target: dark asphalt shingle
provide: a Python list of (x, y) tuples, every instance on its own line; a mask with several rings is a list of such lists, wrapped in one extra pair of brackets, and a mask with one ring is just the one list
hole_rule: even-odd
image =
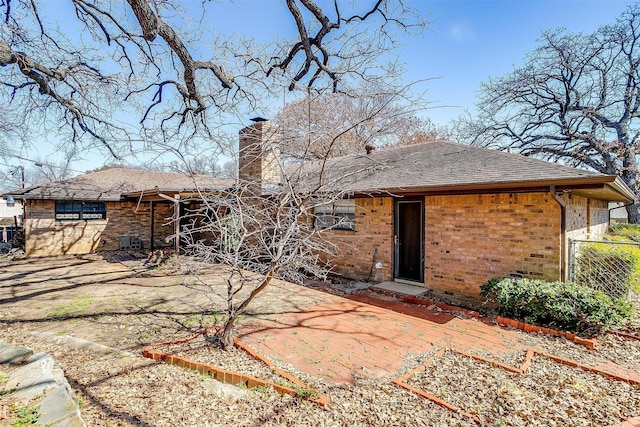
[(301, 166), (291, 166), (288, 170), (294, 181), (302, 183), (305, 187), (318, 184), (321, 176), (326, 187), (346, 191), (361, 192), (396, 189), (427, 188), (432, 189), (456, 186), (465, 186), (489, 184), (530, 183), (606, 177), (600, 173), (583, 170), (509, 153), (443, 141), (378, 150), (370, 154), (365, 153), (330, 159), (325, 162), (318, 161)]
[(93, 173), (82, 175), (59, 182), (54, 182), (14, 192), (6, 193), (28, 199), (83, 200), (121, 201), (121, 194), (153, 189), (157, 187), (160, 191), (171, 192), (188, 191), (196, 188), (212, 190), (228, 188), (234, 181), (203, 175), (188, 176), (183, 174), (122, 168), (112, 168)]

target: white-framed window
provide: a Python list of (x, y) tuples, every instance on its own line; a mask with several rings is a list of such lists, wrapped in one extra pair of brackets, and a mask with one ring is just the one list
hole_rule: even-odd
[(106, 202), (88, 201), (64, 201), (55, 201), (55, 219), (64, 221), (65, 220), (73, 221), (84, 220), (101, 220), (106, 218)]
[(352, 199), (346, 199), (344, 200), (338, 200), (334, 202), (316, 206), (314, 209), (314, 227), (317, 229), (329, 229), (355, 231), (355, 201)]

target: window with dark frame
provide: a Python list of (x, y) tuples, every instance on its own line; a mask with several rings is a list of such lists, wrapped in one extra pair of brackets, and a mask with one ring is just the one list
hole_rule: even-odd
[(106, 202), (88, 201), (55, 201), (55, 220), (68, 220), (70, 221), (77, 220), (97, 220), (106, 219)]
[(333, 203), (324, 204), (314, 207), (314, 228), (319, 229), (327, 229), (340, 230), (355, 231), (355, 201), (352, 199), (348, 199), (344, 200), (338, 200)]

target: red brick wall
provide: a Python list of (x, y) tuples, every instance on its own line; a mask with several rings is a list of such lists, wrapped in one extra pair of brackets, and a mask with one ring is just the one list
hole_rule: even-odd
[[(348, 277), (379, 282), (393, 279), (393, 199), (389, 197), (376, 197), (374, 198), (361, 198), (355, 199), (355, 231), (330, 230), (323, 233), (323, 238), (329, 239), (339, 247), (335, 255), (330, 261), (336, 272)], [(381, 268), (376, 268), (376, 263), (381, 263)]]
[[(560, 251), (561, 229), (559, 204), (549, 194), (541, 193), (525, 194), (500, 194), (457, 196), (425, 196), (425, 286), (429, 289), (463, 295), (478, 296), (479, 286), (492, 277), (510, 275), (558, 280), (560, 273)], [(339, 246), (338, 255), (330, 260), (336, 271), (347, 276), (366, 280), (372, 270), (371, 281), (393, 280), (393, 221), (394, 199), (390, 197), (356, 199), (356, 232), (330, 231), (324, 236)], [(383, 263), (381, 269), (375, 269), (375, 262)]]
[(174, 204), (170, 202), (154, 202), (154, 248), (174, 247), (174, 241), (170, 238), (175, 232), (175, 227), (172, 221), (174, 213)]
[[(142, 243), (143, 250), (148, 250), (150, 246), (151, 225), (150, 202), (137, 203), (129, 202), (106, 202), (107, 215), (106, 220), (77, 221), (55, 221), (55, 202), (48, 200), (43, 201), (33, 200), (26, 203), (25, 212), (26, 217), (24, 221), (26, 238), (25, 245), (25, 253), (30, 256), (47, 256), (67, 254), (82, 254), (106, 250), (116, 250), (120, 248), (120, 236), (138, 236)], [(156, 207), (156, 223), (155, 228), (156, 242), (162, 240), (163, 236), (172, 234), (173, 227), (162, 227), (163, 221), (161, 217), (166, 214), (167, 209), (172, 209), (172, 203), (158, 203)]]
[(555, 280), (560, 278), (561, 219), (559, 205), (550, 194), (540, 193), (516, 194), (502, 194), (447, 196), (429, 196), (425, 198), (425, 283), (427, 288), (461, 295), (476, 296), (479, 292), (479, 286), (492, 277), (510, 275)]

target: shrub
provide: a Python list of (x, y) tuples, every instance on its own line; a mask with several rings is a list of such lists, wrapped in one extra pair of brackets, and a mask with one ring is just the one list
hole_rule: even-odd
[(579, 333), (590, 332), (598, 332), (614, 325), (624, 324), (632, 315), (632, 307), (630, 303), (622, 298), (613, 299), (603, 292), (581, 285), (569, 282), (547, 282), (539, 280), (516, 278), (493, 278), (481, 287), (481, 295), (496, 303), (500, 314), (534, 324), (550, 326), (558, 329), (574, 331)]
[(640, 242), (640, 224), (633, 224), (620, 223), (616, 224), (612, 224), (610, 227), (610, 236), (618, 236), (629, 241), (636, 242)]
[(579, 253), (576, 259), (576, 270), (575, 281), (583, 285), (604, 291), (613, 298), (626, 298), (630, 289), (636, 292), (640, 291), (640, 248), (634, 245), (599, 243), (583, 243), (580, 247)]

